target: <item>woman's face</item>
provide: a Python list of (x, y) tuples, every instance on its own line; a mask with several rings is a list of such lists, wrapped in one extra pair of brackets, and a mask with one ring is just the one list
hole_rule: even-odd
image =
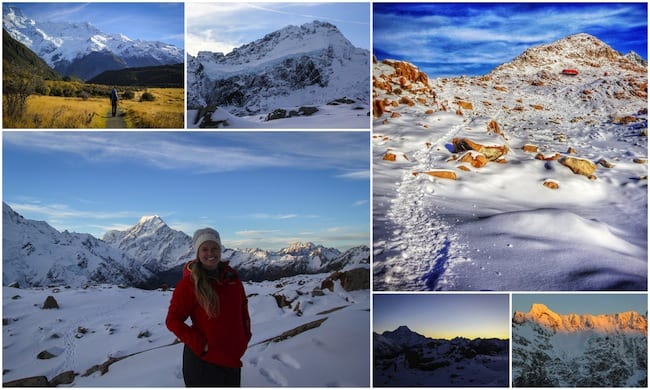
[(206, 241), (201, 244), (198, 250), (198, 258), (201, 263), (205, 268), (209, 270), (213, 270), (217, 268), (218, 264), (221, 259), (221, 250), (219, 246), (216, 242), (212, 241)]

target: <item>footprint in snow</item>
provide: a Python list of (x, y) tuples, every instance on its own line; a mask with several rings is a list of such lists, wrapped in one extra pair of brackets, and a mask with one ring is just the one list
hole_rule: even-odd
[(272, 356), (272, 358), (278, 361), (291, 368), (293, 368), (297, 370), (301, 368), (301, 366), (299, 362), (291, 356), (287, 354), (276, 354)]
[(256, 357), (251, 358), (249, 361), (252, 366), (254, 366), (254, 367), (258, 365), (260, 359), (257, 355)]
[(288, 386), (288, 380), (282, 375), (278, 372), (274, 370), (270, 370), (265, 368), (261, 368), (260, 371), (261, 375), (268, 379), (270, 381), (274, 384), (278, 386)]

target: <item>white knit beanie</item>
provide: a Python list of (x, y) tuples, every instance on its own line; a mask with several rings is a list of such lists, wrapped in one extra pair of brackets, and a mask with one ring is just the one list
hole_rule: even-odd
[(198, 250), (202, 243), (208, 241), (212, 241), (216, 242), (219, 246), (219, 247), (223, 252), (223, 249), (220, 238), (219, 233), (215, 230), (209, 227), (207, 228), (199, 229), (194, 233), (192, 241), (192, 246), (195, 253), (198, 253)]

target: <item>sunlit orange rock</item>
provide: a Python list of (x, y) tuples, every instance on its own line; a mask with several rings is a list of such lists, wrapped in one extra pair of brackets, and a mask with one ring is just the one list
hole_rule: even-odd
[(596, 176), (594, 174), (597, 168), (596, 164), (589, 160), (580, 158), (572, 157), (564, 157), (559, 160), (559, 163), (569, 168), (573, 173), (585, 176), (592, 180), (596, 179)]
[(522, 148), (523, 151), (525, 152), (529, 152), (534, 153), (538, 151), (538, 147), (535, 145), (529, 144), (525, 144)]

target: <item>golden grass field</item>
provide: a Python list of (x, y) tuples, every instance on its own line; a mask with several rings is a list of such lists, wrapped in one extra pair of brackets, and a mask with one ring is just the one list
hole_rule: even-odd
[[(28, 97), (25, 113), (19, 121), (11, 121), (3, 116), (3, 128), (105, 128), (107, 119), (110, 114), (111, 107), (109, 98), (99, 98), (93, 97), (85, 99), (78, 97), (62, 97), (33, 95)], [(184, 88), (148, 88), (148, 92), (154, 95), (155, 101), (139, 101), (140, 97), (144, 91), (136, 92), (134, 98), (130, 100), (120, 100), (118, 107), (123, 114), (128, 128), (184, 128)]]

